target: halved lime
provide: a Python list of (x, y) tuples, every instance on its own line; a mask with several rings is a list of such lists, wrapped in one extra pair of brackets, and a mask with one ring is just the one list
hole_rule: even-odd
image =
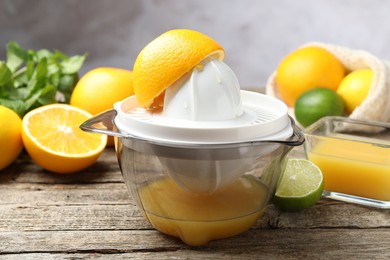
[(285, 171), (274, 195), (273, 202), (279, 209), (286, 211), (298, 211), (313, 206), (321, 197), (324, 187), (324, 182), (322, 172), (315, 164), (308, 160), (304, 159), (292, 159), (290, 158), (287, 163)]

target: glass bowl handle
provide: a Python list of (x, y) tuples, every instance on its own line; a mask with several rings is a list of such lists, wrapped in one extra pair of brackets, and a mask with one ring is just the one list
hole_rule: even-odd
[(112, 110), (108, 110), (97, 115), (87, 120), (80, 125), (80, 129), (87, 132), (91, 132), (109, 135), (110, 136), (123, 137), (123, 134), (119, 132), (119, 130), (115, 127), (114, 122), (115, 116), (116, 118), (117, 113), (113, 108)]
[(303, 144), (305, 140), (305, 138), (301, 129), (295, 123), (294, 119), (290, 116), (289, 115), (290, 122), (291, 120), (291, 125), (293, 129), (293, 136), (291, 137), (287, 140), (270, 140), (266, 142), (272, 142), (285, 144), (289, 146), (299, 146)]

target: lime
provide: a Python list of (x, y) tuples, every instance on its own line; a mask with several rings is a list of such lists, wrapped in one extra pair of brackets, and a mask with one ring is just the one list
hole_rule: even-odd
[(302, 94), (297, 100), (294, 107), (295, 112), (295, 116), (298, 122), (304, 127), (306, 127), (317, 121), (319, 119), (325, 116), (340, 116), (344, 115), (344, 104), (342, 99), (335, 91), (325, 88), (320, 88), (320, 87), (308, 91)]
[(280, 209), (286, 211), (298, 211), (313, 206), (321, 197), (324, 187), (324, 182), (322, 172), (315, 164), (308, 160), (304, 159), (289, 159), (286, 166), (283, 176), (278, 186), (272, 202)]

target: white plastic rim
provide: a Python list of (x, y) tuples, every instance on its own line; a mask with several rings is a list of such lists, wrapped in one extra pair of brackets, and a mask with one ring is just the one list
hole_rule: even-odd
[(137, 138), (159, 142), (183, 144), (213, 144), (234, 143), (265, 140), (285, 140), (293, 135), (293, 131), (288, 114), (288, 108), (283, 102), (275, 98), (259, 93), (241, 90), (240, 92), (242, 100), (244, 113), (241, 116), (233, 120), (217, 121), (195, 121), (169, 118), (164, 116), (160, 113), (151, 113), (140, 107), (137, 102), (136, 97), (132, 96), (116, 103), (114, 107), (117, 113), (115, 120), (115, 124), (120, 131), (131, 135)]

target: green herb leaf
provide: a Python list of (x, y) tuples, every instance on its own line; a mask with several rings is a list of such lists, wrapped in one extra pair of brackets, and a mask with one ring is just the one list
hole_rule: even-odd
[(0, 86), (3, 86), (8, 83), (12, 80), (12, 73), (9, 69), (7, 65), (2, 61), (0, 61)]
[(43, 105), (59, 102), (69, 102), (71, 94), (78, 80), (78, 72), (82, 66), (86, 58), (87, 54), (69, 57), (57, 50), (53, 52), (43, 49), (36, 51), (23, 49), (14, 41), (10, 41), (7, 45), (7, 61), (0, 61), (0, 104), (8, 107), (12, 109), (22, 117), (30, 110)]
[(58, 86), (58, 91), (64, 96), (66, 104), (67, 103), (69, 103), (71, 94), (78, 80), (78, 74), (73, 74), (71, 75), (62, 75), (60, 79), (60, 82)]
[(27, 104), (22, 100), (16, 100), (4, 99), (0, 99), (0, 104), (9, 108), (13, 110), (21, 117), (25, 114), (25, 112), (27, 109)]
[(26, 63), (27, 57), (28, 55), (26, 50), (22, 49), (15, 41), (10, 41), (7, 45), (7, 65), (12, 72), (15, 72), (25, 61)]
[(48, 84), (42, 89), (41, 90), (40, 95), (37, 101), (40, 106), (49, 104), (56, 103), (57, 100), (56, 99), (57, 88), (54, 86), (50, 84)]
[(81, 56), (77, 55), (64, 60), (61, 64), (62, 68), (62, 72), (65, 74), (73, 74), (78, 72), (82, 66), (83, 63), (86, 58), (86, 54)]
[(51, 51), (44, 49), (40, 49), (42, 50), (38, 50), (35, 55), (37, 57), (38, 61), (44, 58), (49, 59), (54, 55), (50, 52)]
[(27, 98), (28, 98), (35, 94), (46, 85), (47, 63), (47, 62), (46, 58), (43, 58), (43, 59), (39, 61), (30, 79), (27, 84)]

